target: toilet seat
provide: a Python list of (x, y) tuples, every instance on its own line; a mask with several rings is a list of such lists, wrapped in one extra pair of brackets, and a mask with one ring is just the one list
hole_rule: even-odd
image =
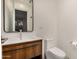
[(49, 51), (53, 54), (59, 57), (65, 57), (66, 56), (64, 52), (58, 48), (56, 47), (50, 49), (47, 51)]

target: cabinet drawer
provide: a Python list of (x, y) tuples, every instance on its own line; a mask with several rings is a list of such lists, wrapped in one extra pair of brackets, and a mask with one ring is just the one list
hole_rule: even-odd
[(32, 47), (37, 45), (41, 45), (42, 44), (41, 41), (36, 41), (38, 42), (33, 42), (25, 44), (24, 43), (24, 47)]
[(16, 45), (4, 46), (2, 47), (3, 51), (8, 51), (13, 50), (20, 49), (24, 47), (24, 45), (20, 44), (22, 45)]
[(2, 48), (3, 52), (6, 51), (12, 50), (13, 46), (3, 46)]
[(13, 47), (12, 49), (14, 50), (23, 49), (24, 47), (24, 45), (23, 44), (14, 46)]

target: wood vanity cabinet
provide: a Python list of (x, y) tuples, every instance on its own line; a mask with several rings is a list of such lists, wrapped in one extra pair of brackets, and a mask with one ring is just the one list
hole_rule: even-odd
[(42, 59), (42, 40), (38, 40), (36, 41), (29, 42), (19, 43), (15, 44), (7, 45), (2, 46), (2, 51), (3, 49), (2, 53), (3, 55), (3, 59), (32, 59), (33, 57), (33, 59), (38, 56), (41, 57), (36, 59)]

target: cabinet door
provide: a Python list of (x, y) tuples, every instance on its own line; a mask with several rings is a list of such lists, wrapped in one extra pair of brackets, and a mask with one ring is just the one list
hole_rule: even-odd
[(10, 51), (6, 51), (8, 52), (3, 52), (2, 58), (5, 59), (12, 59), (12, 52)]
[(25, 50), (25, 55), (26, 59), (32, 59), (30, 58), (34, 57), (34, 52), (33, 48), (35, 47), (27, 47)]
[(42, 48), (41, 44), (36, 44), (38, 45), (34, 46), (34, 50), (35, 56), (38, 56), (42, 54)]
[(17, 59), (25, 59), (24, 54), (25, 56), (24, 51), (25, 53), (24, 49), (20, 49), (13, 51), (13, 55), (14, 57), (12, 58)]

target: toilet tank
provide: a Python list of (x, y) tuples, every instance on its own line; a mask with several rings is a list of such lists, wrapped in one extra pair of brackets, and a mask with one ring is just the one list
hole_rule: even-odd
[(44, 42), (44, 49), (45, 51), (53, 47), (56, 47), (56, 40), (52, 39), (45, 39)]

